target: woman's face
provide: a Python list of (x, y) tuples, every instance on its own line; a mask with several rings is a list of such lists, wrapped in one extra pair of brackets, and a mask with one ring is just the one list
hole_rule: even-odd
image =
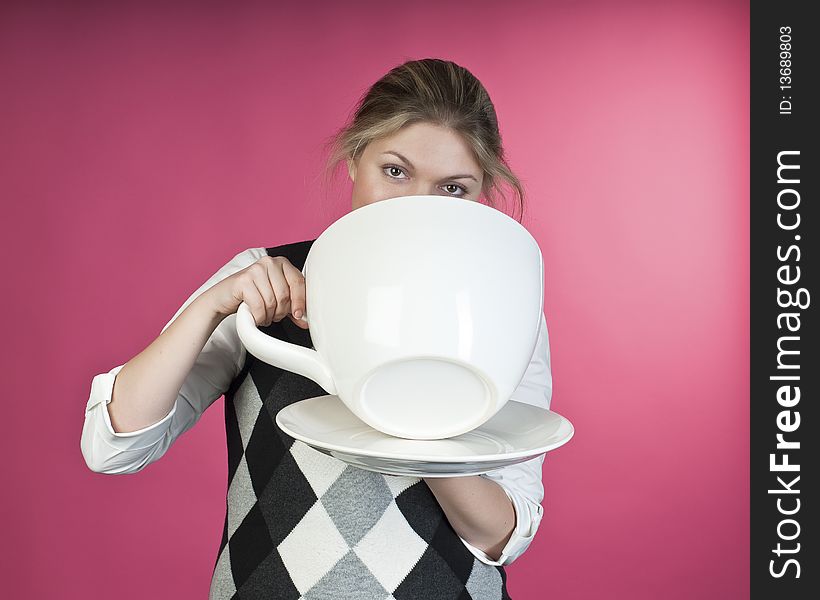
[(353, 182), (352, 203), (353, 210), (378, 201), (401, 196), (418, 195), (443, 195), (478, 200), (482, 189), (483, 171), (476, 161), (468, 144), (457, 134), (451, 130), (427, 123), (414, 123), (389, 136), (373, 141), (367, 145), (355, 162), (348, 160), (348, 171)]

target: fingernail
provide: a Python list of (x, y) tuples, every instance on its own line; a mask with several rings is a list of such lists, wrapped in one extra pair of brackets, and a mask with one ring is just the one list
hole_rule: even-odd
[(299, 309), (298, 309), (294, 312), (294, 315), (297, 319), (301, 319), (302, 315), (302, 311)]

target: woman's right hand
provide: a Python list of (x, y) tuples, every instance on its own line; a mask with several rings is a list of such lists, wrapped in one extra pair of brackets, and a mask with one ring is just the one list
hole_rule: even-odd
[(274, 322), (278, 322), (287, 316), (297, 325), (304, 329), (308, 328), (307, 323), (299, 318), (306, 312), (306, 290), (304, 274), (283, 256), (264, 256), (246, 268), (220, 281), (202, 294), (203, 299), (207, 299), (218, 315), (224, 318), (236, 312), (241, 303), (245, 302), (251, 311), (257, 326), (267, 326)]

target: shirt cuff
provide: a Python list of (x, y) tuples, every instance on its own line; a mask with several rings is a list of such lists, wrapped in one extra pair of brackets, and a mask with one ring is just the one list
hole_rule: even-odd
[(516, 523), (512, 534), (497, 561), (492, 560), (484, 551), (471, 545), (461, 537), (462, 542), (472, 554), (482, 562), (489, 565), (500, 566), (508, 564), (520, 556), (529, 545), (534, 537), (541, 514), (542, 508), (538, 504), (538, 518), (532, 524), (528, 531), (523, 531), (524, 525), (520, 516), (527, 508), (524, 504), (524, 500), (516, 497), (505, 486), (499, 485), (513, 504), (516, 519)]
[(157, 422), (139, 430), (128, 432), (116, 432), (113, 428), (108, 410), (108, 405), (111, 401), (114, 384), (117, 374), (124, 365), (116, 367), (109, 372), (95, 376), (92, 381), (92, 389), (86, 409), (87, 415), (95, 410), (100, 411), (104, 427), (97, 427), (97, 433), (102, 440), (115, 449), (123, 451), (144, 449), (153, 446), (161, 440), (170, 428), (170, 423), (176, 411), (176, 401), (167, 415)]
[(461, 539), (463, 543), (472, 554), (482, 562), (488, 565), (499, 566), (504, 565), (503, 561), (505, 557), (503, 553), (499, 560), (500, 561), (493, 561), (486, 553), (465, 541), (462, 537)]

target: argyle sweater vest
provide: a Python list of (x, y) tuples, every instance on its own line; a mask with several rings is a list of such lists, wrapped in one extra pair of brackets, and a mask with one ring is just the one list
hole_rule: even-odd
[[(210, 599), (401, 600), (508, 600), (505, 569), (480, 562), (461, 542), (426, 483), (421, 478), (385, 475), (354, 467), (314, 449), (282, 432), (275, 423), (276, 412), (296, 401), (328, 394), (315, 381), (270, 365), (247, 353), (245, 364), (225, 395), (225, 414), (229, 470), (225, 523), (210, 586)], [(261, 329), (269, 335), (312, 349), (310, 331), (299, 328), (288, 317)], [(313, 239), (266, 249), (270, 256), (285, 256), (295, 267), (302, 269)]]

